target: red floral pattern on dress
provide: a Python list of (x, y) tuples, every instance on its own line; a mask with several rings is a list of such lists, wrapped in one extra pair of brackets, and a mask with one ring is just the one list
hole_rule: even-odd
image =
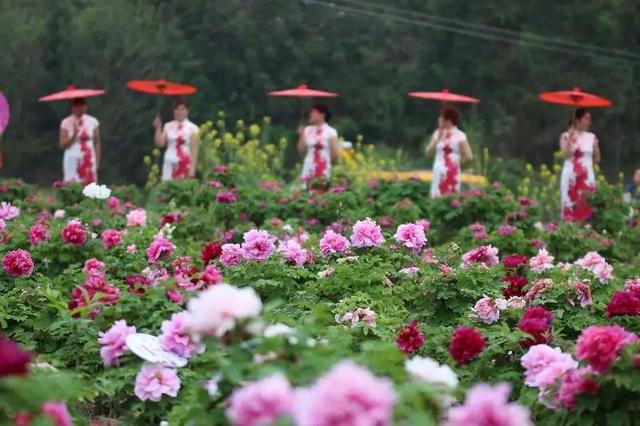
[(177, 127), (176, 148), (176, 152), (178, 159), (178, 163), (173, 166), (172, 174), (172, 178), (175, 179), (188, 178), (190, 173), (190, 165), (191, 159), (189, 154), (185, 151), (184, 146), (186, 142), (183, 133), (183, 123), (178, 123)]
[(574, 178), (570, 180), (568, 190), (568, 196), (571, 201), (572, 206), (564, 206), (563, 211), (563, 218), (567, 221), (584, 221), (590, 219), (593, 214), (593, 210), (588, 202), (588, 193), (595, 190), (594, 186), (587, 183), (589, 177), (587, 168), (583, 165), (581, 160), (585, 157), (585, 153), (577, 147), (577, 143), (576, 134), (569, 135), (569, 142), (574, 148), (572, 160)]
[(322, 127), (316, 128), (315, 137), (315, 143), (313, 147), (314, 151), (313, 152), (314, 169), (311, 175), (311, 178), (321, 178), (325, 177), (325, 173), (328, 165), (326, 160), (322, 154), (323, 147), (322, 140), (323, 131)]
[(83, 126), (83, 119), (78, 120), (80, 149), (82, 153), (82, 157), (77, 164), (76, 171), (78, 176), (85, 186), (96, 181), (93, 164), (93, 153), (89, 145), (89, 136), (86, 129)]
[(443, 158), (446, 171), (441, 175), (441, 179), (439, 183), (439, 187), (440, 195), (448, 195), (456, 193), (458, 185), (459, 165), (458, 163), (454, 161), (451, 155), (453, 151), (450, 141), (452, 134), (449, 130), (445, 135), (444, 139), (443, 154)]

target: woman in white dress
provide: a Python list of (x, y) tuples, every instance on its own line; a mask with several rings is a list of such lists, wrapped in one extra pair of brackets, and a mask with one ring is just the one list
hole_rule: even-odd
[(563, 133), (560, 138), (560, 147), (561, 155), (565, 158), (561, 178), (561, 190), (562, 218), (567, 221), (586, 221), (593, 215), (593, 211), (588, 202), (589, 193), (595, 191), (596, 185), (593, 164), (600, 162), (600, 151), (597, 137), (592, 133), (588, 131), (591, 124), (591, 113), (587, 110), (582, 108), (576, 110), (572, 124), (567, 132)]
[(72, 114), (63, 120), (60, 125), (59, 146), (64, 150), (63, 165), (64, 182), (78, 182), (86, 185), (97, 181), (97, 171), (100, 165), (101, 153), (101, 143), (98, 120), (92, 116), (86, 114), (87, 108), (86, 100), (81, 98), (71, 100), (71, 108)]
[(330, 176), (332, 162), (337, 161), (340, 148), (337, 131), (327, 123), (331, 117), (330, 111), (326, 105), (316, 105), (312, 107), (309, 116), (309, 125), (305, 127), (301, 125), (298, 131), (299, 135), (298, 148), (300, 155), (305, 155), (304, 160), (301, 179), (305, 183), (315, 179), (328, 179)]
[(174, 120), (163, 125), (159, 116), (154, 121), (155, 133), (154, 140), (157, 147), (162, 148), (166, 147), (162, 171), (162, 181), (190, 178), (195, 176), (198, 155), (199, 141), (199, 127), (188, 119), (189, 110), (185, 101), (181, 99), (175, 103), (173, 112), (174, 116)]
[(461, 176), (461, 166), (465, 164), (472, 159), (472, 152), (465, 133), (458, 129), (459, 113), (454, 107), (445, 106), (441, 111), (438, 121), (438, 128), (433, 134), (425, 151), (427, 157), (435, 156), (432, 172), (432, 178), (430, 194), (432, 198), (454, 194), (460, 190)]

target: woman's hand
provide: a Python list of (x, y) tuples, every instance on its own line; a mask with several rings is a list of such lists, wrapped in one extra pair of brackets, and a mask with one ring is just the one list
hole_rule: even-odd
[(158, 131), (161, 129), (162, 125), (162, 121), (160, 117), (158, 116), (156, 116), (153, 122), (153, 125), (156, 131)]

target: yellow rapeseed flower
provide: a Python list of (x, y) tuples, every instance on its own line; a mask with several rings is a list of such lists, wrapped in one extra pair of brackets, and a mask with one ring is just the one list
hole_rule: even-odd
[(253, 138), (257, 138), (260, 134), (261, 128), (260, 130), (260, 126), (256, 124), (252, 124), (249, 128), (250, 134)]

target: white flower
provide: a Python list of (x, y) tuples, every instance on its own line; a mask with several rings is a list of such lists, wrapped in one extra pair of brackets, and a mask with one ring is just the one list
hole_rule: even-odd
[(210, 380), (208, 380), (204, 383), (204, 387), (208, 394), (212, 398), (216, 398), (219, 393), (219, 384), (222, 379), (222, 374), (218, 372), (214, 374)]
[(289, 234), (293, 232), (293, 230), (292, 226), (288, 224), (284, 224), (282, 227), (282, 229), (285, 233)]
[(278, 323), (273, 325), (268, 326), (264, 329), (263, 334), (264, 337), (269, 338), (280, 336), (286, 336), (294, 334), (296, 330), (282, 323)]
[(63, 219), (66, 215), (66, 214), (65, 210), (61, 209), (59, 209), (55, 211), (53, 217), (56, 219)]
[(417, 356), (405, 361), (405, 368), (412, 379), (436, 384), (442, 384), (452, 388), (458, 386), (458, 379), (456, 373), (447, 365), (441, 365), (432, 359)]
[(499, 310), (503, 310), (507, 309), (507, 300), (503, 298), (498, 298), (500, 299), (495, 299), (496, 305), (497, 306)]
[(111, 194), (111, 190), (105, 185), (98, 185), (95, 183), (91, 183), (85, 186), (83, 190), (83, 194), (88, 198), (99, 199), (107, 199)]
[(190, 332), (199, 335), (207, 335), (211, 334), (220, 337), (229, 331), (235, 328), (238, 322), (254, 318), (260, 315), (262, 308), (262, 302), (253, 289), (249, 287), (239, 288), (226, 284), (219, 284), (204, 291), (196, 298), (190, 300), (188, 304), (188, 321)]

